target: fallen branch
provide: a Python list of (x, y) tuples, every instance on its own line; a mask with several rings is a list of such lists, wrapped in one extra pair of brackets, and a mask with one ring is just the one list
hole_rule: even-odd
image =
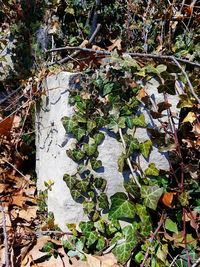
[(0, 206), (0, 210), (2, 213), (2, 221), (3, 233), (4, 237), (5, 253), (5, 267), (9, 267), (9, 255), (8, 244), (8, 240), (6, 228), (6, 221), (5, 212), (3, 206)]

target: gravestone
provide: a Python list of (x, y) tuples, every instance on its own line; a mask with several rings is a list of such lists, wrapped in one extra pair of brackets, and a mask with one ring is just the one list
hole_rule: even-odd
[[(48, 192), (48, 210), (54, 212), (55, 221), (62, 230), (66, 230), (66, 223), (77, 223), (88, 218), (84, 215), (83, 209), (81, 204), (74, 201), (66, 184), (63, 180), (63, 175), (66, 173), (72, 175), (76, 172), (77, 164), (66, 155), (66, 150), (73, 147), (75, 140), (69, 135), (67, 135), (61, 121), (62, 116), (71, 116), (73, 113), (73, 107), (68, 104), (69, 90), (73, 90), (76, 85), (75, 81), (79, 75), (66, 72), (60, 72), (59, 74), (47, 77), (45, 84), (45, 90), (46, 92), (36, 110), (36, 169), (38, 180), (37, 184), (38, 190), (45, 190), (44, 182), (53, 181), (52, 190)], [(124, 191), (123, 186), (124, 178), (122, 174), (118, 172), (117, 160), (123, 150), (122, 144), (116, 140), (111, 132), (106, 129), (102, 129), (105, 134), (105, 139), (98, 148), (99, 154), (99, 158), (104, 166), (103, 171), (100, 175), (107, 180), (106, 194), (110, 196), (117, 192)], [(154, 162), (157, 168), (168, 170), (169, 164), (165, 153), (161, 153), (154, 146), (147, 162), (141, 155), (140, 162), (142, 169), (147, 169), (149, 162)], [(159, 84), (154, 78), (146, 86), (145, 91), (157, 102), (163, 102), (163, 96), (157, 92), (157, 88)], [(150, 139), (147, 135), (146, 129), (141, 128), (137, 128), (135, 135), (140, 142)], [(144, 114), (149, 127), (154, 127), (155, 120), (153, 122), (147, 110), (141, 104), (140, 111)], [(178, 100), (178, 96), (172, 96), (168, 95), (168, 100), (172, 105), (172, 111), (178, 115), (176, 107)], [(167, 113), (161, 120), (168, 120)], [(177, 125), (179, 120), (175, 120)]]

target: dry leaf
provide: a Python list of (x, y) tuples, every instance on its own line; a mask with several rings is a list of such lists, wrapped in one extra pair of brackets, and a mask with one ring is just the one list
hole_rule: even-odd
[(148, 95), (146, 94), (148, 93), (146, 93), (144, 88), (143, 88), (138, 92), (137, 97), (139, 100), (140, 100)]
[(119, 39), (114, 39), (116, 40), (111, 40), (113, 44), (109, 46), (108, 47), (108, 51), (111, 51), (116, 48), (119, 50), (123, 49), (121, 47), (121, 41), (123, 40)]
[(0, 135), (9, 136), (10, 134), (11, 129), (13, 124), (14, 116), (11, 116), (5, 119), (0, 122)]
[(101, 261), (95, 257), (91, 255), (88, 254), (87, 257), (87, 262), (89, 266), (90, 267), (101, 267)]
[(170, 208), (173, 208), (172, 204), (174, 196), (175, 194), (176, 196), (176, 192), (166, 192), (166, 194), (165, 192), (161, 198), (161, 202), (166, 206)]

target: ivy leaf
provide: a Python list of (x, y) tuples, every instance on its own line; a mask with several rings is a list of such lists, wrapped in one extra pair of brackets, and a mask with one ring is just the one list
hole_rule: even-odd
[(67, 174), (64, 174), (63, 179), (67, 185), (70, 190), (73, 189), (77, 181), (76, 176), (72, 176)]
[(159, 170), (156, 168), (155, 163), (151, 163), (147, 166), (149, 167), (145, 170), (145, 174), (148, 176), (158, 176), (159, 174)]
[(91, 144), (84, 144), (83, 147), (84, 152), (88, 155), (86, 156), (92, 156), (97, 150), (97, 145), (93, 143)]
[(111, 207), (109, 213), (109, 219), (117, 219), (130, 218), (128, 219), (134, 218), (135, 214), (135, 207), (128, 199), (128, 198), (125, 193), (119, 192), (121, 193), (117, 193), (112, 196), (111, 197)]
[(94, 223), (90, 221), (86, 222), (82, 221), (79, 223), (79, 227), (83, 234), (84, 234), (87, 238), (94, 227)]
[(165, 110), (169, 109), (172, 105), (169, 103), (165, 101), (163, 102), (161, 102), (157, 104), (158, 108), (158, 112), (160, 113)]
[(75, 137), (78, 141), (80, 141), (82, 137), (86, 134), (86, 131), (83, 129), (79, 127), (75, 127), (77, 128), (73, 129), (73, 132), (72, 132)]
[(83, 205), (83, 209), (85, 213), (85, 214), (89, 214), (94, 211), (95, 205), (96, 204), (92, 201), (85, 201), (81, 204)]
[(98, 233), (94, 231), (90, 232), (86, 245), (89, 247), (95, 243), (98, 239)]
[(102, 191), (104, 191), (106, 187), (107, 183), (107, 181), (101, 177), (96, 177), (98, 178), (95, 178), (94, 184), (96, 188)]
[(159, 74), (167, 70), (167, 66), (163, 64), (161, 64), (157, 66), (156, 69), (158, 73)]
[(154, 185), (156, 186), (142, 186), (140, 190), (141, 192), (141, 197), (144, 198), (144, 205), (154, 210), (156, 210), (158, 202), (163, 192), (163, 188), (158, 187), (160, 186)]
[(123, 171), (125, 162), (127, 158), (127, 157), (123, 152), (118, 159), (118, 171), (121, 172)]
[(70, 192), (73, 199), (76, 201), (81, 197), (81, 193), (77, 190), (76, 189), (72, 189)]
[(92, 120), (88, 120), (87, 123), (87, 132), (90, 133), (96, 126), (96, 122)]
[(171, 220), (172, 219), (167, 218), (165, 222), (165, 228), (170, 231), (174, 233), (178, 234), (178, 228), (176, 223)]
[(133, 129), (133, 125), (134, 127), (132, 119), (129, 115), (127, 118), (126, 116), (126, 123), (128, 127), (128, 128)]
[(143, 113), (142, 113), (138, 116), (136, 116), (132, 119), (133, 125), (141, 127), (146, 127), (147, 125), (145, 121), (145, 117)]
[(97, 128), (102, 128), (104, 126), (108, 123), (106, 119), (103, 117), (98, 117), (95, 119)]
[(80, 150), (77, 149), (71, 150), (72, 149), (66, 151), (67, 155), (75, 161), (79, 161), (83, 159), (85, 155), (84, 152), (83, 152)]
[(177, 103), (177, 108), (192, 108), (194, 104), (192, 100), (191, 101), (191, 97), (187, 94), (183, 94), (179, 95), (180, 100), (178, 104)]
[(102, 161), (100, 160), (93, 159), (95, 160), (91, 160), (91, 165), (93, 170), (96, 170), (102, 167)]
[(118, 127), (122, 129), (126, 127), (125, 122), (125, 117), (119, 117), (118, 122), (117, 120), (118, 126)]
[(175, 79), (166, 79), (164, 83), (164, 84), (159, 85), (158, 88), (158, 92), (161, 93), (165, 92), (172, 95), (176, 95), (175, 86)]
[(134, 151), (139, 149), (140, 147), (140, 146), (139, 142), (137, 138), (133, 138), (127, 142), (129, 143), (127, 144), (128, 148), (126, 154), (127, 152), (127, 157), (129, 157)]
[(104, 96), (108, 94), (112, 91), (114, 87), (114, 83), (106, 83), (103, 88), (103, 96)]
[(140, 150), (142, 154), (144, 157), (145, 158), (147, 159), (149, 157), (150, 151), (152, 147), (152, 141), (150, 140), (146, 140), (146, 141), (140, 144)]
[(117, 259), (121, 264), (125, 264), (129, 258), (133, 249), (136, 247), (138, 242), (136, 237), (136, 233), (137, 227), (135, 227), (132, 225), (128, 225), (123, 228), (122, 232), (125, 238), (125, 240), (121, 242), (119, 239), (119, 244), (116, 245), (112, 251), (114, 255), (115, 255)]
[(105, 238), (103, 236), (99, 236), (101, 237), (98, 237), (98, 241), (96, 247), (98, 251), (102, 251), (104, 248), (106, 244)]
[(102, 142), (105, 136), (104, 135), (102, 132), (99, 132), (95, 135), (94, 136), (95, 144), (98, 145)]
[(78, 127), (78, 123), (74, 120), (72, 119), (74, 118), (70, 118), (66, 116), (61, 119), (61, 120), (65, 129), (66, 132), (69, 133), (73, 133), (73, 130)]
[(89, 181), (81, 180), (82, 181), (78, 181), (76, 184), (76, 188), (80, 191), (82, 192), (80, 193), (86, 193), (88, 191)]
[(105, 193), (101, 193), (98, 197), (99, 204), (99, 208), (104, 209), (108, 209), (109, 208), (109, 204), (107, 195)]

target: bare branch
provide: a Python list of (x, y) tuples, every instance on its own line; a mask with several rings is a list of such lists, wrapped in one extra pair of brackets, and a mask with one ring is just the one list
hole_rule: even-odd
[(9, 257), (8, 242), (8, 238), (6, 228), (6, 221), (5, 212), (3, 206), (0, 206), (0, 210), (2, 213), (2, 219), (3, 233), (4, 237), (5, 253), (5, 267), (9, 267)]

